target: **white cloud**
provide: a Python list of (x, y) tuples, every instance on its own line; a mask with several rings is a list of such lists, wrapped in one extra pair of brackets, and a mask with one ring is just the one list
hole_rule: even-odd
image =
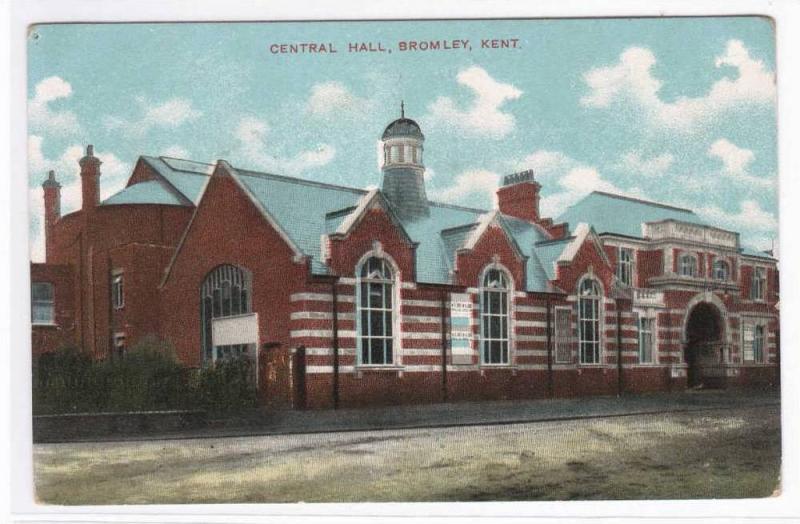
[(161, 152), (161, 156), (169, 157), (174, 158), (186, 159), (190, 157), (190, 153), (184, 148), (178, 145), (173, 145), (168, 147)]
[(738, 147), (727, 139), (721, 138), (712, 143), (707, 152), (710, 157), (719, 159), (723, 164), (723, 168), (720, 174), (742, 184), (750, 186), (767, 187), (771, 187), (775, 184), (773, 178), (764, 178), (750, 174), (747, 168), (756, 156), (751, 150)]
[(71, 97), (73, 91), (70, 83), (57, 76), (51, 76), (39, 82), (35, 87), (34, 97), (28, 100), (28, 122), (30, 130), (37, 133), (47, 133), (57, 135), (67, 135), (77, 133), (80, 129), (77, 117), (74, 112), (67, 110), (54, 110), (49, 106), (53, 102)]
[(760, 204), (756, 201), (752, 200), (743, 200), (740, 204), (739, 210), (735, 212), (729, 212), (724, 210), (717, 206), (705, 206), (696, 210), (703, 217), (721, 227), (727, 229), (740, 230), (754, 232), (776, 232), (778, 225), (778, 220), (774, 214), (761, 208)]
[(540, 214), (545, 217), (558, 215), (568, 207), (593, 191), (600, 191), (631, 196), (641, 197), (642, 193), (640, 189), (623, 190), (603, 178), (597, 168), (585, 164), (572, 158), (561, 152), (546, 150), (540, 150), (524, 157), (521, 161), (514, 163), (517, 169), (533, 169), (536, 179), (548, 181), (543, 186), (542, 196), (540, 200)]
[(432, 197), (447, 202), (457, 203), (462, 200), (467, 196), (476, 195), (480, 196), (486, 203), (492, 202), (496, 202), (496, 192), (500, 182), (500, 175), (492, 171), (479, 169), (465, 171), (455, 177), (452, 185), (444, 188), (431, 190)]
[(302, 151), (293, 156), (287, 157), (282, 157), (270, 152), (269, 144), (267, 139), (270, 131), (266, 122), (252, 117), (244, 117), (236, 128), (235, 136), (239, 144), (237, 154), (262, 169), (280, 174), (295, 176), (306, 170), (326, 165), (332, 161), (336, 153), (335, 148), (327, 144), (321, 144), (313, 149)]
[(650, 49), (635, 46), (624, 51), (616, 64), (592, 69), (584, 74), (584, 80), (591, 91), (581, 99), (581, 104), (589, 107), (606, 108), (617, 102), (626, 102), (635, 105), (655, 126), (685, 132), (696, 131), (699, 126), (713, 119), (722, 112), (748, 105), (770, 105), (774, 103), (775, 93), (775, 74), (767, 68), (763, 61), (752, 58), (743, 43), (738, 40), (729, 40), (724, 53), (714, 61), (717, 68), (728, 66), (737, 69), (737, 75), (733, 79), (726, 77), (714, 82), (705, 95), (700, 97), (680, 97), (672, 102), (665, 102), (660, 95), (661, 81), (652, 75), (652, 68), (658, 62)]
[(640, 175), (648, 177), (657, 177), (666, 173), (674, 163), (674, 159), (673, 155), (669, 153), (665, 153), (647, 158), (643, 157), (639, 151), (630, 151), (623, 154), (620, 161), (615, 167), (620, 170), (635, 175)]
[[(68, 146), (57, 158), (46, 158), (42, 151), (43, 138), (32, 134), (28, 140), (28, 165), (30, 180), (32, 186), (29, 190), (29, 211), (31, 260), (40, 261), (44, 259), (43, 210), (43, 193), (41, 185), (50, 170), (55, 171), (57, 180), (61, 183), (61, 216), (81, 208), (80, 168), (77, 161), (84, 156), (85, 150), (81, 145)], [(97, 151), (94, 154), (102, 161), (100, 184), (101, 200), (107, 198), (124, 187), (133, 167), (122, 161), (114, 153)]]
[(343, 83), (336, 81), (330, 81), (315, 84), (312, 88), (304, 109), (310, 115), (321, 118), (328, 118), (334, 115), (344, 115), (351, 118), (355, 116), (363, 116), (369, 113), (374, 106), (374, 102), (369, 99), (356, 96)]
[(502, 111), (502, 106), (508, 101), (518, 99), (523, 92), (511, 84), (502, 83), (495, 80), (481, 67), (473, 66), (459, 72), (457, 76), (458, 83), (472, 90), (474, 97), (470, 105), (462, 110), (454, 100), (448, 97), (439, 97), (429, 107), (429, 114), (422, 120), (433, 126), (438, 124), (450, 127), (467, 136), (486, 137), (497, 139), (502, 138), (509, 134), (515, 127), (515, 118), (511, 113)]
[(105, 126), (110, 130), (120, 129), (128, 135), (134, 137), (141, 138), (153, 128), (161, 128), (174, 129), (184, 124), (195, 120), (201, 116), (202, 112), (194, 108), (191, 101), (183, 98), (173, 98), (159, 104), (152, 104), (145, 99), (141, 97), (136, 99), (140, 107), (140, 116), (130, 120), (119, 117), (109, 116), (105, 117)]

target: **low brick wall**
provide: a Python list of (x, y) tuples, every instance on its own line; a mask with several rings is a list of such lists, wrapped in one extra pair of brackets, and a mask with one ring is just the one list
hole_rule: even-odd
[(46, 443), (63, 442), (104, 437), (139, 435), (152, 433), (159, 434), (202, 428), (207, 426), (207, 413), (199, 410), (187, 411), (158, 411), (111, 413), (90, 413), (39, 415), (33, 417), (33, 442), (38, 443)]

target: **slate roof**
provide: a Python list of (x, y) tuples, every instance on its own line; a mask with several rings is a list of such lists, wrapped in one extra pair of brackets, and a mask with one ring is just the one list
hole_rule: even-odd
[(151, 180), (132, 185), (125, 188), (103, 201), (100, 205), (141, 204), (185, 205), (183, 201), (167, 188), (161, 181), (155, 180)]
[(424, 140), (424, 136), (417, 122), (411, 119), (402, 117), (390, 123), (384, 131), (382, 136), (382, 140), (395, 137), (412, 137), (420, 140)]
[(641, 223), (671, 219), (703, 225), (709, 225), (691, 210), (667, 205), (603, 192), (595, 191), (571, 206), (555, 220), (555, 223), (568, 222), (571, 230), (580, 222), (590, 223), (598, 234), (609, 233), (641, 238), (642, 234)]
[[(321, 258), (321, 236), (335, 232), (356, 209), (368, 191), (307, 180), (231, 167), (231, 171), (302, 253), (310, 257), (312, 273), (327, 274), (329, 270)], [(429, 216), (402, 224), (410, 240), (417, 244), (416, 259), (417, 281), (428, 283), (450, 283), (450, 273), (454, 268), (456, 250), (465, 246), (472, 234), (487, 217), (487, 210), (429, 201)], [(580, 223), (590, 223), (598, 233), (612, 233), (640, 238), (642, 222), (671, 219), (703, 224), (702, 220), (690, 210), (595, 191), (566, 210), (556, 221), (569, 223), (572, 230)], [(157, 171), (161, 178), (131, 185), (104, 201), (102, 205), (131, 204), (198, 205), (215, 166), (181, 159), (144, 156), (140, 158)], [(506, 215), (497, 214), (502, 226), (508, 231), (527, 260), (525, 291), (549, 291), (548, 281), (555, 279), (555, 262), (574, 237), (553, 241), (540, 227)], [(743, 248), (744, 255), (771, 258), (765, 253)]]

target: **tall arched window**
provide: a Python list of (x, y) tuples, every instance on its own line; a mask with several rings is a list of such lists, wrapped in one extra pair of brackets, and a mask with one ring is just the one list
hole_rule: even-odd
[(361, 265), (359, 273), (358, 298), (359, 363), (363, 365), (388, 365), (393, 363), (393, 349), (394, 332), (393, 328), (394, 312), (394, 302), (393, 298), (394, 284), (393, 274), (390, 266), (385, 259), (378, 257), (370, 257)]
[(580, 358), (581, 364), (595, 364), (600, 363), (601, 331), (601, 313), (600, 302), (602, 298), (602, 291), (597, 281), (591, 278), (586, 278), (580, 283), (578, 291), (579, 298), (578, 309), (578, 319)]
[(692, 276), (692, 277), (697, 275), (697, 258), (690, 254), (683, 254), (679, 259), (679, 269), (680, 275), (687, 276)]
[(713, 264), (713, 278), (716, 280), (725, 281), (729, 279), (729, 266), (727, 262), (721, 259), (716, 259)]
[(244, 270), (238, 267), (230, 265), (221, 265), (210, 272), (206, 277), (201, 288), (201, 305), (202, 343), (203, 357), (206, 362), (212, 362), (218, 359), (230, 358), (247, 353), (251, 349), (245, 344), (214, 346), (212, 338), (212, 319), (221, 318), (250, 313), (251, 309), (251, 280), (249, 274)]
[(481, 358), (483, 364), (509, 364), (509, 287), (508, 280), (504, 272), (495, 268), (487, 270), (484, 275), (481, 292)]

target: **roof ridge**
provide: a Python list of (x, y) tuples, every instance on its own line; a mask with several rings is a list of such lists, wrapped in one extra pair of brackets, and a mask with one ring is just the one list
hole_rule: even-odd
[(369, 190), (356, 188), (328, 183), (315, 181), (297, 177), (293, 177), (285, 175), (280, 175), (272, 173), (253, 171), (232, 166), (234, 170), (241, 175), (262, 178), (274, 179), (306, 185), (325, 188), (349, 191), (355, 193), (362, 194), (367, 194)]
[(623, 195), (602, 191), (594, 190), (590, 194), (596, 194), (618, 199), (630, 201), (679, 211), (695, 214), (693, 210), (659, 202)]
[(483, 214), (492, 211), (492, 210), (477, 208), (455, 204), (447, 203), (436, 201), (428, 200), (428, 205), (434, 205), (440, 207), (444, 207), (461, 210), (475, 212)]

